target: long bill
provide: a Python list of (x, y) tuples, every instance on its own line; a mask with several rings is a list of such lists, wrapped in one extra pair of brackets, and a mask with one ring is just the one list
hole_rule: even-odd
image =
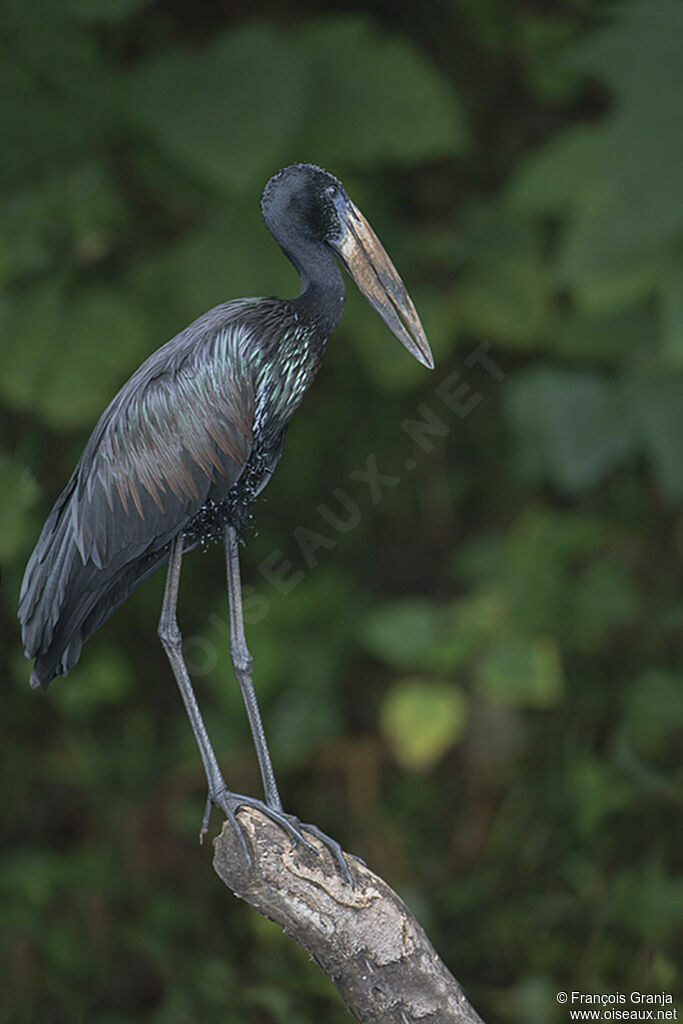
[(434, 367), (433, 355), (415, 307), (398, 273), (370, 224), (358, 208), (347, 198), (343, 218), (343, 235), (335, 247), (346, 267), (364, 296), (378, 313), (395, 336), (418, 361), (430, 369)]

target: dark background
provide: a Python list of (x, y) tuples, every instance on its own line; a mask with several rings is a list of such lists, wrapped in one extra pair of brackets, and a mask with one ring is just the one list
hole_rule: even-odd
[[(675, 991), (683, 904), (681, 850), (683, 381), (682, 6), (674, 0), (617, 3), (454, 0), (419, 5), (283, 3), (63, 0), (50, 4), (4, 2), (0, 32), (0, 281), (0, 395), (4, 454), (0, 455), (3, 671), (0, 899), (4, 1019), (31, 1022), (291, 1024), (348, 1020), (330, 984), (276, 928), (230, 897), (211, 870), (211, 844), (196, 845), (205, 794), (201, 763), (156, 634), (163, 579), (150, 580), (87, 646), (78, 668), (43, 695), (30, 692), (15, 617), (20, 575), (43, 522), (105, 404), (146, 355), (209, 306), (236, 295), (294, 294), (296, 277), (261, 224), (258, 203), (265, 179), (290, 160), (314, 160), (340, 175), (393, 257), (421, 313), (438, 365), (431, 375), (406, 355), (350, 283), (347, 311), (314, 386), (294, 419), (284, 458), (255, 514), (243, 561), (255, 677), (286, 807), (337, 836), (403, 893), (486, 1020), (538, 1024), (569, 1019), (555, 992)], [(185, 560), (179, 617), (209, 727), (232, 788), (258, 795), (258, 773), (228, 653), (222, 553), (216, 548)], [(361, 477), (369, 462), (395, 481), (374, 496)], [(289, 593), (281, 594), (263, 567), (288, 561)], [(464, 387), (455, 411), (439, 396), (456, 373)], [(331, 526), (318, 506), (345, 518), (354, 507), (352, 530)], [(432, 423), (420, 444), (407, 420)]]

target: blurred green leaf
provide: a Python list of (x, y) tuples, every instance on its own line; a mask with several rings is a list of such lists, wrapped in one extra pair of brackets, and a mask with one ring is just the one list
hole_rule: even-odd
[(642, 674), (626, 692), (626, 720), (628, 731), (637, 751), (645, 755), (655, 755), (661, 752), (665, 745), (674, 741), (683, 728), (683, 688), (680, 677), (660, 670), (653, 669)]
[(122, 194), (102, 161), (84, 160), (61, 174), (49, 174), (15, 191), (0, 213), (0, 274), (5, 281), (59, 267), (59, 273), (63, 273), (65, 260), (72, 265), (92, 266), (107, 255), (114, 239), (127, 223), (127, 212)]
[(568, 511), (558, 512), (536, 507), (525, 510), (510, 529), (500, 569), (510, 588), (520, 620), (531, 630), (557, 629), (564, 615), (564, 597), (575, 575), (577, 563), (588, 556), (594, 556), (605, 539), (603, 526), (591, 516)]
[(549, 103), (567, 102), (582, 90), (583, 80), (579, 72), (568, 65), (562, 58), (566, 45), (574, 36), (575, 28), (571, 20), (555, 12), (553, 18), (531, 11), (526, 13), (519, 27), (523, 33), (525, 60), (523, 70), (534, 96)]
[(306, 68), (308, 79), (306, 91), (306, 115), (302, 119), (292, 150), (318, 162), (329, 165), (397, 162), (409, 164), (452, 155), (464, 149), (465, 125), (461, 109), (451, 84), (406, 38), (375, 26), (369, 19), (346, 16), (319, 20), (310, 24), (292, 40), (292, 53), (297, 66)]
[(457, 264), (462, 264), (462, 272), (457, 284), (455, 307), (460, 325), (475, 335), (491, 338), (512, 348), (527, 349), (534, 345), (550, 314), (550, 282), (545, 264), (540, 258), (539, 234), (529, 222), (501, 204), (476, 202), (463, 211), (457, 234)]
[(634, 581), (625, 567), (606, 559), (592, 561), (579, 575), (572, 590), (570, 615), (579, 649), (590, 651), (597, 649), (604, 642), (610, 631), (633, 620), (641, 610), (640, 596)]
[(570, 127), (522, 159), (512, 175), (507, 191), (507, 199), (511, 210), (539, 214), (576, 212), (581, 209), (590, 209), (598, 206), (607, 187), (602, 159), (604, 133), (598, 126), (579, 125)]
[(660, 377), (644, 376), (626, 381), (624, 385), (625, 400), (642, 435), (642, 442), (651, 461), (658, 484), (663, 494), (678, 500), (683, 494), (683, 460), (680, 449), (680, 439), (683, 429), (683, 404), (681, 400), (683, 376), (670, 373)]
[(237, 295), (296, 294), (297, 286), (294, 271), (271, 240), (262, 222), (258, 208), (255, 202), (252, 206), (234, 206), (229, 210), (216, 210), (206, 226), (185, 234), (180, 240), (137, 262), (131, 272), (131, 286), (140, 301), (153, 311), (159, 343), (173, 336), (180, 325), (184, 325), (215, 305)]
[(586, 836), (599, 826), (604, 826), (605, 818), (628, 807), (632, 794), (632, 788), (612, 764), (590, 753), (586, 752), (580, 755), (575, 755), (569, 769), (570, 774), (568, 781), (573, 809), (580, 835)]
[(0, 564), (5, 563), (24, 550), (27, 541), (33, 531), (33, 523), (26, 514), (38, 501), (40, 492), (37, 484), (29, 469), (0, 452), (0, 492), (3, 496), (3, 500), (0, 504)]
[(559, 275), (585, 305), (593, 308), (622, 305), (651, 290), (667, 261), (668, 248), (680, 241), (683, 225), (678, 168), (683, 160), (683, 127), (679, 119), (671, 118), (671, 98), (683, 89), (683, 71), (676, 42), (683, 30), (683, 8), (674, 0), (658, 0), (654, 9), (638, 0), (622, 4), (612, 25), (576, 44), (567, 60), (572, 67), (586, 69), (608, 84), (615, 96), (614, 108), (601, 126), (573, 128), (531, 159), (512, 188), (511, 200), (520, 207), (564, 212), (568, 206), (574, 217), (568, 222), (559, 264)]
[(474, 334), (495, 339), (512, 347), (522, 349), (532, 348), (549, 315), (549, 291), (544, 268), (536, 256), (527, 260), (518, 254), (511, 261), (493, 263), (478, 274), (466, 277), (460, 287), (460, 310), (463, 326)]
[(199, 53), (167, 52), (144, 62), (131, 76), (129, 109), (135, 122), (194, 173), (216, 188), (237, 192), (253, 190), (254, 182), (263, 183), (281, 165), (285, 147), (305, 109), (305, 77), (302, 69), (294, 62), (286, 39), (264, 25), (246, 25), (231, 32), (220, 35)]
[(506, 626), (509, 618), (509, 602), (503, 588), (493, 586), (477, 589), (470, 595), (455, 602), (443, 617), (438, 640), (425, 655), (423, 661), (437, 671), (450, 672), (460, 668), (467, 659), (472, 657)]
[(123, 653), (111, 648), (107, 648), (100, 653), (88, 657), (87, 670), (75, 671), (66, 683), (53, 686), (50, 691), (50, 698), (65, 716), (75, 719), (87, 718), (98, 708), (104, 706), (120, 706), (127, 700), (133, 686), (133, 681), (130, 664)]
[(673, 930), (678, 929), (683, 918), (683, 879), (668, 873), (653, 855), (644, 870), (623, 869), (614, 879), (612, 884), (613, 904), (616, 918), (623, 925), (627, 926), (633, 934), (647, 936), (648, 940), (656, 942), (666, 938)]
[(678, 369), (683, 369), (683, 260), (673, 261), (669, 272), (662, 283), (661, 306), (662, 328), (662, 345), (664, 357), (667, 363)]
[(546, 479), (568, 493), (575, 494), (594, 486), (634, 451), (636, 439), (629, 413), (619, 390), (608, 381), (594, 374), (539, 367), (534, 367), (507, 383), (506, 402), (513, 424), (519, 433), (522, 462), (525, 470), (534, 479)]
[(115, 23), (124, 19), (151, 5), (155, 0), (62, 0), (64, 8), (70, 17), (85, 23)]
[(7, 2), (3, 8), (3, 30), (5, 43), (0, 69), (0, 131), (5, 142), (5, 154), (0, 166), (0, 183), (24, 185), (27, 178), (39, 175), (62, 160), (94, 151), (110, 133), (116, 133), (117, 124), (111, 101), (115, 92), (107, 65), (99, 59), (95, 39), (71, 21), (62, 5), (37, 0), (32, 3)]
[(435, 603), (420, 599), (406, 599), (383, 605), (367, 613), (362, 626), (361, 638), (368, 651), (388, 664), (399, 668), (416, 667), (439, 640), (439, 611)]
[(12, 347), (0, 352), (0, 392), (10, 406), (20, 410), (33, 408), (47, 424), (62, 429), (93, 421), (146, 354), (147, 325), (141, 310), (130, 298), (112, 288), (103, 287), (84, 289), (74, 300), (66, 301), (59, 287), (53, 286), (32, 292), (10, 315), (7, 329), (12, 338)]
[(563, 676), (560, 652), (555, 642), (550, 638), (539, 638), (527, 640), (520, 637), (509, 637), (494, 643), (484, 655), (477, 670), (477, 691), (490, 700), (522, 706), (543, 708), (552, 706), (558, 702), (563, 690)]
[(6, 900), (14, 893), (19, 893), (36, 911), (45, 906), (56, 892), (78, 884), (84, 889), (102, 886), (109, 876), (109, 865), (101, 852), (80, 851), (67, 856), (53, 849), (14, 849), (0, 860), (0, 888)]
[(558, 985), (555, 979), (542, 975), (534, 975), (521, 979), (512, 990), (506, 990), (505, 994), (499, 998), (500, 1011), (504, 1018), (508, 1014), (508, 1010), (512, 1008), (513, 1015), (510, 1019), (521, 1024), (547, 1024), (550, 1020), (561, 1019), (559, 1010), (556, 1019)]
[(278, 762), (284, 771), (307, 764), (313, 752), (342, 732), (336, 703), (324, 689), (317, 690), (312, 688), (305, 693), (292, 690), (282, 695), (275, 704), (271, 716), (275, 750)]
[(265, 181), (279, 166), (296, 158), (328, 163), (398, 160), (408, 162), (453, 154), (461, 148), (464, 121), (450, 85), (401, 37), (381, 37), (366, 18), (324, 18), (301, 30), (278, 34), (264, 26), (247, 25), (215, 40), (199, 54), (177, 53), (147, 61), (131, 77), (131, 106), (136, 122), (191, 170), (213, 186), (238, 192), (252, 189), (254, 181)]
[(465, 727), (468, 707), (467, 700), (460, 690), (449, 684), (419, 679), (402, 679), (393, 685), (384, 697), (380, 712), (381, 729), (391, 745), (397, 760), (405, 767), (414, 771), (426, 771), (449, 749), (459, 741)]
[(621, 309), (592, 314), (576, 312), (558, 322), (553, 331), (551, 343), (555, 354), (573, 363), (598, 362), (608, 364), (624, 365), (627, 361), (642, 352), (646, 359), (651, 359), (653, 339), (657, 334), (656, 312), (648, 302), (634, 305), (628, 305)]

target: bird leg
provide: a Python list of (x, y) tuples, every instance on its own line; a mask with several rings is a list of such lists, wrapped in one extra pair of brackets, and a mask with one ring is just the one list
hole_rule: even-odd
[(295, 845), (300, 843), (313, 852), (317, 852), (302, 834), (300, 827), (279, 808), (266, 806), (262, 801), (233, 793), (227, 788), (201, 714), (183, 656), (182, 637), (177, 622), (177, 601), (183, 549), (183, 538), (181, 533), (172, 543), (166, 584), (158, 633), (180, 690), (201, 755), (208, 783), (209, 794), (200, 836), (200, 840), (208, 829), (211, 807), (214, 803), (223, 810), (239, 836), (247, 861), (252, 862), (245, 838), (236, 816), (239, 807), (248, 806), (260, 810), (277, 823), (290, 835)]
[(308, 824), (302, 825), (296, 817), (284, 814), (264, 731), (252, 678), (253, 660), (247, 646), (244, 626), (238, 541), (237, 532), (228, 524), (225, 529), (225, 544), (227, 583), (230, 615), (231, 657), (246, 709), (259, 763), (267, 806), (289, 820), (299, 835), (301, 827), (307, 829), (329, 849), (337, 861), (345, 878), (353, 888), (354, 882), (340, 844), (314, 825)]
[(283, 809), (266, 740), (252, 677), (253, 660), (247, 646), (244, 626), (239, 559), (238, 540), (236, 532), (232, 526), (228, 525), (225, 530), (225, 547), (227, 582), (230, 618), (231, 655), (236, 675), (244, 702), (260, 768), (267, 806), (281, 812)]
[(183, 538), (181, 533), (172, 543), (162, 609), (158, 629), (158, 634), (167, 656), (178, 685), (199, 749), (209, 785), (209, 799), (226, 787), (217, 759), (208, 735), (193, 689), (182, 651), (182, 636), (177, 621), (177, 603), (183, 548)]

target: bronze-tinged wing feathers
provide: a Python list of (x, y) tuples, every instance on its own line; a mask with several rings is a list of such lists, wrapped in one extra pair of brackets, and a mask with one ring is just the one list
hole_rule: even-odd
[(118, 410), (119, 415), (103, 432), (97, 453), (99, 461), (98, 473), (89, 477), (86, 488), (88, 500), (97, 487), (104, 487), (109, 506), (114, 508), (116, 496), (127, 516), (134, 510), (144, 520), (151, 497), (157, 509), (163, 512), (165, 499), (170, 493), (179, 501), (199, 501), (204, 477), (213, 484), (218, 477), (231, 475), (235, 464), (240, 467), (247, 461), (253, 437), (251, 425), (244, 431), (236, 424), (220, 390), (205, 374), (184, 366), (174, 373), (156, 378), (123, 409)]
[(259, 347), (244, 319), (254, 300), (243, 300), (215, 308), (151, 356), (127, 382), (100, 419), (69, 482), (49, 516), (25, 574), (19, 610), (27, 656), (37, 658), (33, 683), (46, 685), (56, 672), (66, 672), (77, 661), (83, 641), (167, 557), (169, 541), (209, 503), (224, 500), (240, 477), (253, 449), (254, 384)]
[[(176, 524), (193, 515), (206, 502), (211, 485), (221, 482), (226, 492), (235, 483), (252, 449), (253, 431), (248, 409), (253, 406), (253, 381), (244, 357), (244, 333), (227, 326), (185, 352), (158, 369), (163, 348), (142, 366), (105, 413), (81, 459), (90, 468), (78, 489), (78, 501), (73, 508), (74, 536), (83, 562), (92, 559), (100, 568), (132, 541), (151, 541), (171, 518)], [(91, 506), (100, 504), (104, 514), (93, 516)]]

